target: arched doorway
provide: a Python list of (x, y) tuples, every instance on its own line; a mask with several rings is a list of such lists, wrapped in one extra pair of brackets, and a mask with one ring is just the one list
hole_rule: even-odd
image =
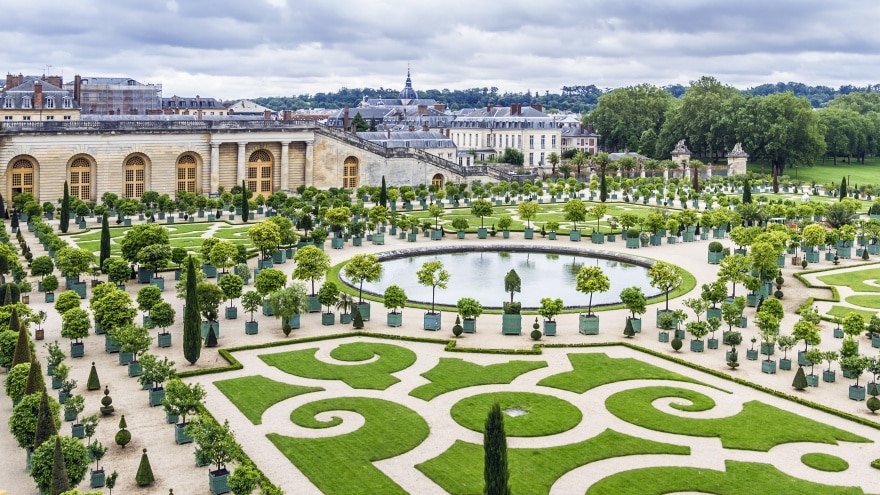
[(140, 198), (143, 194), (146, 188), (145, 180), (146, 174), (146, 162), (141, 156), (132, 156), (126, 160), (124, 168), (124, 197), (129, 198)]
[(15, 198), (19, 193), (30, 193), (37, 197), (36, 184), (36, 168), (32, 162), (24, 157), (13, 162), (10, 173), (9, 188), (9, 192), (10, 200)]
[(90, 201), (92, 198), (92, 183), (91, 162), (86, 158), (81, 156), (76, 158), (69, 164), (68, 177), (69, 191), (71, 196), (79, 199), (83, 201)]
[(191, 193), (196, 193), (197, 163), (195, 157), (189, 154), (186, 154), (179, 157), (177, 161), (177, 187), (176, 189), (178, 192), (183, 191)]
[(356, 157), (350, 156), (345, 159), (343, 166), (343, 188), (348, 189), (356, 189), (359, 185), (359, 163)]
[(431, 184), (436, 186), (439, 188), (443, 188), (444, 183), (445, 179), (443, 175), (438, 173), (439, 174), (436, 174), (432, 177)]
[(272, 157), (269, 152), (262, 150), (257, 150), (250, 155), (247, 171), (247, 176), (246, 187), (253, 192), (255, 196), (261, 194), (266, 197), (272, 194), (272, 185), (273, 163)]

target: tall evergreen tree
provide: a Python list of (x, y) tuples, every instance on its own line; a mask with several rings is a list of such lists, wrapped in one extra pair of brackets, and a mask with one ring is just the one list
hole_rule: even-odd
[(67, 233), (69, 228), (70, 212), (70, 203), (69, 186), (67, 181), (64, 182), (63, 194), (60, 211), (59, 228), (62, 233)]
[(39, 360), (32, 354), (31, 357), (31, 366), (30, 366), (24, 393), (24, 396), (42, 392), (45, 388), (45, 382), (43, 378), (41, 364)]
[(30, 348), (30, 343), (28, 333), (27, 331), (19, 330), (18, 333), (18, 337), (14, 351), (11, 367), (24, 363), (30, 363), (32, 355)]
[(700, 192), (699, 172), (697, 166), (693, 167), (692, 188), (694, 192)]
[(601, 171), (600, 176), (600, 201), (604, 203), (607, 199), (608, 195), (608, 188), (606, 180), (605, 173)]
[(510, 495), (506, 435), (500, 406), (496, 401), (491, 408), (485, 423), (484, 438), (484, 495)]
[(246, 186), (245, 180), (242, 180), (242, 192), (241, 190), (242, 198), (241, 202), (242, 220), (245, 223), (247, 223), (249, 219), (249, 213), (248, 190)]
[(746, 204), (747, 203), (752, 203), (751, 188), (749, 182), (748, 177), (743, 177), (743, 186), (742, 203)]
[(195, 364), (199, 358), (202, 344), (200, 336), (201, 331), (200, 326), (201, 322), (199, 312), (199, 308), (196, 289), (197, 285), (196, 266), (195, 257), (189, 256), (186, 262), (187, 275), (186, 282), (186, 289), (183, 338), (184, 356), (190, 364)]
[(41, 397), (37, 415), (37, 422), (35, 431), (35, 435), (33, 447), (34, 450), (50, 438), (58, 433), (56, 426), (55, 419), (50, 408), (48, 395), (45, 387), (41, 393)]
[(105, 259), (110, 258), (111, 247), (108, 218), (106, 214), (102, 216), (99, 255), (99, 266), (103, 268)]
[(55, 443), (52, 470), (52, 482), (50, 491), (51, 495), (60, 495), (65, 492), (70, 490), (70, 487), (67, 474), (65, 462), (61, 447), (60, 437), (56, 435), (55, 438)]
[(843, 177), (841, 182), (840, 189), (839, 199), (842, 200), (847, 197), (847, 182), (845, 177)]
[(386, 180), (383, 174), (381, 181), (381, 185), (379, 197), (379, 205), (383, 207), (387, 208), (387, 193)]

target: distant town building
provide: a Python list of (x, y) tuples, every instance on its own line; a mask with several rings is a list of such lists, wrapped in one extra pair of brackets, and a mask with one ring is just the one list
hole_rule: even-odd
[(198, 115), (211, 116), (224, 116), (229, 112), (222, 102), (213, 98), (202, 98), (197, 95), (194, 97), (180, 97), (176, 95), (168, 98), (163, 97), (161, 105), (163, 114), (168, 115)]
[(0, 96), (0, 121), (57, 121), (80, 120), (80, 106), (71, 93), (61, 87), (61, 78), (57, 76), (28, 76), (7, 74), (6, 83)]
[(561, 129), (554, 123), (553, 118), (544, 112), (541, 105), (533, 103), (530, 107), (515, 103), (508, 106), (495, 106), (491, 104), (484, 108), (463, 110), (455, 113), (455, 118), (450, 124), (450, 136), (459, 148), (465, 150), (475, 150), (492, 149), (499, 155), (507, 148), (513, 148), (522, 152), (525, 166), (538, 167), (544, 164), (548, 155), (553, 152), (561, 154)]
[(247, 116), (251, 116), (269, 119), (276, 114), (274, 111), (268, 108), (258, 104), (252, 101), (243, 99), (232, 102), (228, 102), (224, 105), (227, 109), (227, 115)]
[(142, 115), (161, 113), (162, 84), (145, 84), (131, 78), (113, 77), (82, 77), (76, 74), (73, 81), (64, 84), (64, 89), (72, 91), (74, 99), (80, 102), (82, 114), (101, 115)]

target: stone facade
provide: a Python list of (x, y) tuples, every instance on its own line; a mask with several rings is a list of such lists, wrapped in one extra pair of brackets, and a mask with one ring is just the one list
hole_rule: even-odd
[(728, 164), (728, 176), (743, 174), (747, 173), (747, 160), (749, 155), (743, 151), (741, 143), (736, 143), (734, 147), (727, 156)]

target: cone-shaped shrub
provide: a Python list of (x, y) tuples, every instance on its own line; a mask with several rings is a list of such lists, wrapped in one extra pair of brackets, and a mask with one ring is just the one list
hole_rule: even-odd
[(13, 328), (14, 321), (18, 322), (17, 313), (13, 306), (12, 315), (10, 318), (10, 330), (18, 331), (18, 336), (11, 366), (12, 367), (18, 364), (25, 363), (29, 363), (31, 360), (31, 354), (29, 338), (27, 331), (20, 331), (17, 326)]
[(125, 416), (123, 414), (118, 425), (120, 429), (115, 436), (115, 440), (117, 444), (123, 448), (130, 442), (131, 438), (131, 433), (127, 429), (127, 424), (125, 420)]
[(799, 366), (792, 383), (792, 387), (793, 387), (797, 390), (802, 390), (806, 389), (808, 385), (803, 367)]
[(218, 346), (218, 343), (215, 331), (213, 325), (210, 325), (208, 333), (205, 342), (205, 346), (210, 348)]
[(628, 338), (630, 338), (634, 337), (635, 333), (630, 317), (626, 319), (626, 324), (624, 332), (624, 335)]
[(507, 458), (507, 446), (503, 418), (500, 406), (496, 401), (491, 408), (485, 422), (484, 441), (484, 495), (510, 495), (509, 481), (509, 472)]
[(355, 313), (352, 322), (354, 329), (364, 329), (364, 323), (363, 318), (361, 314), (357, 305), (355, 305)]
[(45, 388), (45, 384), (40, 361), (32, 355), (31, 366), (30, 366), (24, 393), (25, 396), (36, 393), (41, 393)]
[(96, 390), (100, 390), (100, 381), (96, 369), (95, 364), (93, 361), (92, 364), (87, 383), (87, 390), (92, 391)]
[(34, 450), (41, 445), (52, 436), (57, 435), (56, 420), (58, 418), (53, 418), (52, 410), (50, 407), (47, 393), (44, 387), (41, 393), (41, 397), (37, 417), (37, 422), (33, 446)]
[(52, 474), (51, 495), (59, 495), (70, 489), (66, 469), (65, 463), (61, 447), (60, 437), (56, 436), (55, 437), (54, 455), (52, 469)]
[(135, 479), (137, 485), (141, 487), (151, 485), (155, 480), (147, 454), (147, 449), (144, 448)]

